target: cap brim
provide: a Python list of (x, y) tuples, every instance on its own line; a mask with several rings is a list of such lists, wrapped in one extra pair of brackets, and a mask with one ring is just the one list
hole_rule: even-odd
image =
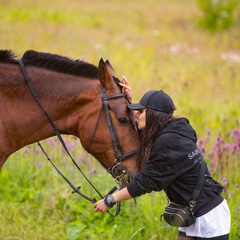
[(137, 110), (145, 108), (144, 106), (139, 103), (135, 103), (137, 104), (130, 104), (129, 103), (128, 108), (133, 110)]

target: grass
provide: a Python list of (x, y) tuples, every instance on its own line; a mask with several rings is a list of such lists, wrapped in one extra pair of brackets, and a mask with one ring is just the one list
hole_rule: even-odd
[[(199, 27), (198, 22), (202, 14), (195, 1), (185, 0), (178, 1), (154, 0), (137, 2), (133, 1), (106, 1), (94, 0), (90, 2), (73, 0), (36, 1), (2, 0), (0, 8), (0, 49), (11, 49), (20, 57), (28, 49), (54, 53), (76, 59), (80, 58), (97, 65), (100, 58), (109, 59), (119, 77), (123, 74), (129, 79), (133, 88), (134, 97), (137, 102), (145, 91), (152, 89), (163, 89), (172, 96), (177, 107), (176, 116), (187, 116), (198, 134), (199, 143), (205, 150), (204, 155), (214, 177), (225, 186), (224, 195), (228, 201), (232, 216), (231, 239), (239, 239), (239, 168), (239, 148), (233, 153), (225, 147), (229, 143), (231, 148), (240, 140), (232, 137), (235, 128), (239, 131), (240, 111), (240, 74), (240, 47), (239, 18), (231, 29), (213, 34)], [(33, 144), (13, 154), (4, 166), (0, 176), (0, 240), (11, 239), (24, 239), (49, 240), (64, 239), (68, 240), (87, 239), (140, 239), (176, 239), (177, 230), (161, 222), (159, 217), (166, 204), (165, 193), (153, 193), (137, 199), (137, 205), (132, 201), (123, 202), (119, 217), (114, 218), (107, 214), (103, 215), (94, 213), (92, 204), (76, 195), (72, 195), (70, 189), (51, 166), (42, 153), (38, 152), (37, 145)], [(71, 152), (90, 179), (102, 194), (113, 187), (114, 181), (96, 161), (82, 150), (77, 139), (70, 137), (67, 140), (72, 147)], [(77, 186), (81, 185), (81, 191), (91, 197), (98, 197), (82, 177), (75, 170), (54, 138), (43, 142), (48, 152), (61, 169)], [(218, 136), (222, 140), (219, 146), (215, 146)]]

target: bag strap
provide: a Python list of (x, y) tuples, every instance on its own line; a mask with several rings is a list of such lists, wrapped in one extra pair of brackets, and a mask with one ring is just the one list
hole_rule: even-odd
[(201, 158), (200, 163), (201, 165), (199, 177), (195, 188), (193, 192), (192, 197), (193, 198), (189, 203), (190, 209), (192, 212), (192, 210), (195, 206), (196, 205), (196, 201), (199, 196), (203, 185), (205, 172), (205, 162), (202, 154), (201, 153)]
[[(203, 185), (205, 172), (205, 163), (204, 158), (202, 154), (203, 153), (199, 153), (201, 154), (201, 159), (199, 164), (201, 164), (201, 166), (198, 180), (195, 188), (192, 195), (192, 199), (189, 203), (190, 208), (191, 212), (192, 210), (195, 206), (196, 205), (196, 201), (199, 196)], [(170, 201), (167, 195), (166, 196), (168, 200), (169, 203)]]

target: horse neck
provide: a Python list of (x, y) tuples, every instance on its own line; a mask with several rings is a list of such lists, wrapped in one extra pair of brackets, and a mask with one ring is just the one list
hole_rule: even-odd
[[(43, 107), (59, 130), (59, 133), (70, 134), (78, 136), (78, 124), (79, 120), (85, 117), (86, 113), (82, 109), (87, 105), (97, 98), (97, 94), (100, 94), (100, 88), (96, 81), (71, 75), (53, 72), (42, 69), (32, 68), (28, 68), (28, 73), (36, 92)], [(9, 93), (12, 86), (17, 85), (21, 87), (14, 88), (14, 94), (5, 94), (3, 99), (5, 103), (4, 107), (6, 112), (5, 117), (1, 121), (7, 123), (1, 131), (3, 139), (5, 139), (5, 152), (7, 147), (10, 154), (27, 145), (52, 136), (56, 134), (55, 133), (44, 112), (34, 98), (24, 81), (22, 74), (18, 73), (18, 77), (13, 75), (11, 79), (12, 84), (9, 83)], [(89, 94), (90, 89), (93, 94)], [(2, 142), (0, 148), (4, 145)]]

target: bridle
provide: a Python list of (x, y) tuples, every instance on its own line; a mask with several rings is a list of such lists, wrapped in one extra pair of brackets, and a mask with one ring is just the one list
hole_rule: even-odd
[[(108, 100), (116, 99), (126, 97), (125, 94), (116, 94), (111, 96), (107, 96), (106, 91), (102, 86), (102, 104), (98, 118), (88, 146), (88, 151), (90, 151), (91, 143), (92, 145), (93, 140), (103, 108), (105, 109), (107, 120), (111, 135), (112, 143), (114, 149), (115, 157), (114, 163), (109, 169), (108, 167), (108, 171), (118, 182), (126, 173), (125, 169), (121, 167), (121, 172), (118, 176), (117, 172), (117, 168), (124, 160), (133, 156), (137, 153), (137, 149), (128, 153), (123, 153), (122, 147), (120, 145), (114, 128), (112, 122), (109, 110), (108, 104)], [(60, 133), (56, 126), (48, 114), (43, 107), (28, 75), (22, 60), (20, 58), (18, 62), (22, 71), (23, 75), (30, 90), (35, 99), (41, 108), (48, 119), (55, 133), (67, 154), (68, 154), (73, 163), (87, 181), (91, 186), (98, 194), (102, 199), (103, 197), (101, 194), (85, 175), (75, 161), (68, 150), (63, 139), (62, 138)], [(85, 199), (94, 204), (97, 200), (95, 198), (91, 198), (80, 192), (80, 187), (75, 187), (63, 174), (55, 165), (49, 157), (43, 148), (39, 141), (38, 143), (39, 147), (40, 147), (45, 155), (52, 165), (61, 176), (68, 184), (73, 190), (72, 193), (77, 193)], [(120, 212), (120, 203), (117, 204), (116, 214), (114, 215), (108, 212), (111, 216), (117, 216)], [(107, 194), (112, 193), (118, 189), (115, 185)], [(117, 78), (113, 77), (116, 84), (120, 82)], [(118, 145), (121, 153), (121, 155), (118, 154)]]
[[(91, 136), (88, 146), (87, 151), (90, 152), (90, 148), (93, 141), (94, 136), (96, 132), (100, 117), (104, 108), (106, 115), (107, 121), (109, 128), (112, 141), (112, 145), (114, 150), (115, 159), (113, 165), (106, 170), (116, 179), (120, 179), (126, 172), (124, 168), (120, 168), (121, 172), (119, 174), (118, 168), (122, 163), (126, 159), (136, 155), (137, 151), (138, 150), (134, 150), (130, 152), (126, 153), (124, 153), (122, 148), (120, 144), (115, 130), (112, 121), (109, 110), (109, 106), (108, 101), (110, 100), (114, 100), (125, 97), (127, 96), (124, 94), (117, 94), (109, 96), (108, 96), (104, 87), (101, 87), (102, 95), (102, 103), (95, 127)], [(117, 84), (120, 82), (118, 78), (114, 77), (113, 78), (115, 83)], [(119, 155), (119, 150), (121, 153), (121, 155)]]

